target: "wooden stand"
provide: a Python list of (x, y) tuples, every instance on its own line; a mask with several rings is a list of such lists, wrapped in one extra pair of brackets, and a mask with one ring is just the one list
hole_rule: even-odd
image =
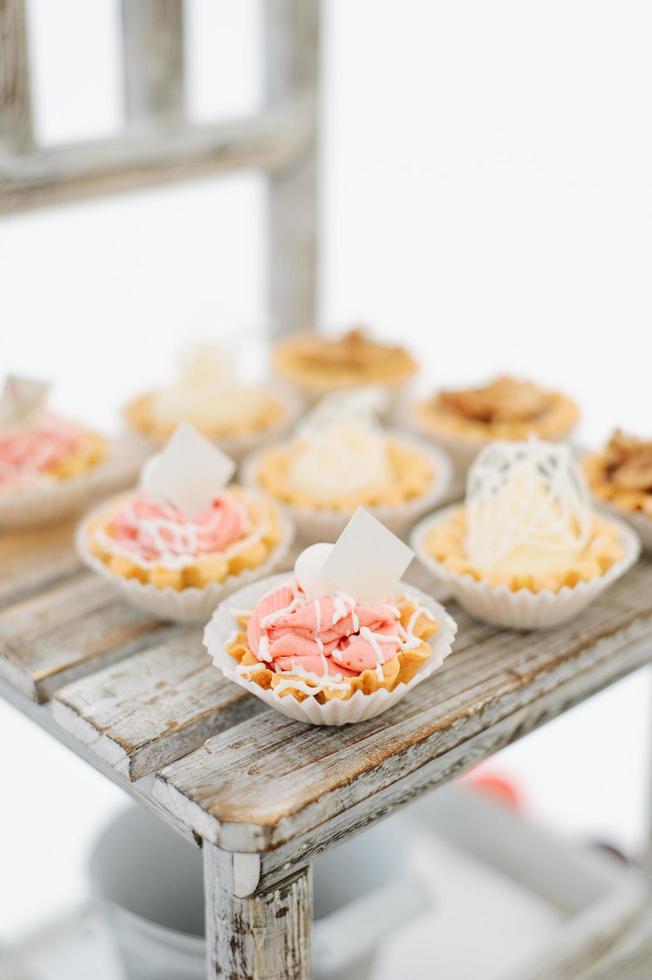
[(554, 631), (522, 635), (476, 623), (451, 603), (460, 630), (454, 651), (444, 665), (389, 712), (363, 724), (336, 729), (310, 728), (268, 709), (223, 678), (204, 653), (198, 628), (161, 624), (124, 605), (105, 584), (80, 567), (65, 529), (3, 537), (0, 560), (0, 693), (204, 850), (211, 977), (219, 968), (228, 980), (310, 978), (311, 861), (315, 856), (478, 762), (652, 659), (652, 563), (644, 559), (579, 619)]

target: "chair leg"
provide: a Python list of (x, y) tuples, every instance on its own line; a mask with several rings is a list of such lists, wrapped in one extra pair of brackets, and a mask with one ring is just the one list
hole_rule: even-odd
[[(311, 980), (312, 868), (307, 867), (266, 891), (251, 873), (255, 855), (242, 855), (226, 852), (205, 841), (203, 847), (206, 908), (207, 977), (212, 980), (219, 975), (226, 980)], [(238, 897), (250, 889), (255, 889), (252, 894)]]

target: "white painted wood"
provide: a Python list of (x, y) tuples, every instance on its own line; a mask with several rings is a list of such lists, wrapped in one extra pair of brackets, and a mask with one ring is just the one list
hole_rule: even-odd
[(184, 105), (184, 33), (183, 0), (121, 0), (122, 17), (126, 114), (130, 123), (145, 126), (178, 126), (183, 119)]
[(268, 254), (269, 304), (275, 332), (315, 326), (317, 303), (318, 244), (317, 142), (318, 120), (320, 0), (265, 0), (263, 7), (265, 20), (266, 104), (272, 109), (300, 97), (307, 109), (307, 138), (302, 150), (289, 164), (270, 174), (268, 192)]
[(190, 822), (202, 835), (225, 849), (241, 851), (274, 850), (271, 861), (286, 859), (281, 848), (299, 843), (310, 852), (333, 843), (472, 765), (630, 671), (648, 662), (652, 655), (652, 565), (644, 563), (576, 622), (545, 634), (523, 635), (474, 625), (460, 613), (460, 644), (446, 664), (387, 714), (364, 724), (338, 729), (307, 728), (271, 711), (212, 739), (204, 747), (158, 773), (154, 791), (158, 800), (184, 822)]
[(207, 976), (227, 980), (310, 980), (311, 972), (310, 936), (312, 917), (312, 869), (303, 869), (273, 889), (252, 897), (240, 898), (235, 895), (236, 881), (233, 855), (204, 842), (204, 875), (206, 904)]
[(21, 152), (31, 146), (32, 136), (31, 105), (25, 8), (25, 0), (0, 0), (0, 151)]
[(216, 174), (244, 167), (273, 169), (284, 165), (303, 151), (312, 131), (312, 115), (307, 104), (298, 101), (249, 119), (153, 132), (139, 130), (119, 137), (42, 149), (21, 158), (0, 158), (0, 215), (30, 208), (140, 189), (158, 184)]
[(54, 716), (59, 723), (105, 761), (132, 780), (138, 779), (200, 747), (207, 738), (262, 710), (264, 705), (228, 680), (214, 667), (203, 646), (200, 628), (176, 628), (160, 643), (58, 690), (53, 699)]
[(148, 643), (165, 636), (172, 628), (121, 602), (104, 582), (91, 573), (83, 571), (72, 575), (36, 594), (30, 594), (0, 609), (0, 675), (28, 696), (41, 701), (47, 699), (56, 688), (128, 655)]

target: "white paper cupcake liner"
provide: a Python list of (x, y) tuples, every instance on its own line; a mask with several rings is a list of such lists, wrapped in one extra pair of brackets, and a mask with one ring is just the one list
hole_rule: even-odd
[[(276, 423), (262, 430), (238, 436), (226, 436), (212, 439), (224, 452), (237, 462), (241, 460), (248, 454), (284, 436), (294, 425), (303, 412), (304, 407), (302, 400), (296, 392), (288, 386), (280, 384), (266, 384), (265, 388), (282, 402), (285, 408), (284, 416)], [(159, 451), (166, 439), (158, 439), (128, 425), (128, 432), (135, 442), (149, 455)]]
[(88, 545), (88, 527), (99, 514), (107, 508), (106, 500), (81, 521), (76, 530), (75, 541), (78, 553), (85, 564), (109, 583), (127, 602), (163, 620), (187, 623), (205, 622), (222, 599), (241, 587), (255, 582), (263, 576), (267, 576), (283, 562), (292, 544), (294, 530), (288, 518), (279, 511), (278, 517), (282, 536), (264, 563), (253, 569), (229, 576), (221, 582), (210, 583), (203, 588), (191, 587), (180, 590), (169, 588), (160, 589), (151, 583), (142, 583), (136, 579), (128, 579), (111, 571), (105, 563), (92, 553)]
[(620, 532), (624, 555), (603, 574), (587, 581), (582, 581), (572, 587), (564, 586), (556, 592), (546, 589), (536, 593), (526, 589), (512, 591), (506, 586), (491, 586), (485, 582), (477, 581), (467, 574), (456, 573), (432, 557), (426, 550), (426, 538), (433, 526), (446, 520), (454, 508), (449, 507), (422, 520), (412, 532), (410, 543), (418, 559), (431, 574), (437, 585), (448, 589), (449, 593), (474, 617), (494, 625), (527, 631), (552, 628), (577, 616), (635, 563), (640, 553), (640, 543), (637, 536), (628, 525), (617, 519), (613, 520)]
[[(433, 469), (433, 478), (426, 492), (417, 498), (397, 505), (364, 506), (366, 510), (397, 535), (403, 535), (419, 517), (445, 499), (453, 477), (453, 468), (447, 456), (439, 449), (403, 432), (388, 430), (386, 436), (416, 449), (428, 458)], [(347, 524), (356, 509), (314, 508), (279, 503), (290, 516), (295, 526), (299, 540), (304, 545), (324, 541), (328, 542), (335, 541)], [(255, 475), (265, 449), (248, 456), (242, 465), (241, 478), (243, 484), (260, 492), (261, 488)]]
[(616, 518), (626, 523), (634, 529), (638, 536), (644, 550), (652, 553), (652, 519), (641, 512), (630, 511), (620, 507), (612, 503), (596, 499), (596, 505), (602, 510), (611, 518)]
[(97, 500), (134, 484), (145, 457), (143, 451), (129, 440), (118, 439), (113, 445), (106, 460), (81, 474), (63, 479), (48, 479), (14, 491), (0, 492), (0, 530), (51, 524), (77, 513), (81, 513)]
[(392, 691), (380, 690), (369, 695), (357, 690), (346, 702), (334, 698), (322, 705), (313, 697), (308, 697), (299, 703), (290, 693), (282, 697), (272, 689), (266, 690), (237, 673), (237, 661), (226, 652), (225, 645), (229, 638), (239, 626), (231, 609), (252, 608), (265, 593), (288, 579), (286, 573), (268, 578), (238, 591), (216, 609), (204, 632), (204, 643), (214, 663), (225, 676), (288, 717), (310, 724), (337, 726), (360, 722), (377, 716), (400, 701), (406, 693), (431, 674), (440, 666), (451, 651), (458, 625), (441, 605), (429, 596), (412, 586), (401, 583), (402, 590), (408, 596), (418, 599), (419, 603), (432, 611), (438, 622), (438, 628), (429, 641), (432, 654), (408, 684), (400, 684)]

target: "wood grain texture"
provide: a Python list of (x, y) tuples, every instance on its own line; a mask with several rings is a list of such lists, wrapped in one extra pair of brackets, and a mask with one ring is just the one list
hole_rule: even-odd
[(263, 708), (262, 702), (253, 699), (241, 688), (229, 681), (214, 667), (203, 646), (200, 628), (178, 628), (161, 643), (56, 691), (53, 702), (54, 715), (58, 722), (103, 759), (131, 780), (135, 780), (177, 759), (198, 747), (210, 736), (229, 728)]
[(182, 123), (184, 108), (184, 31), (183, 0), (121, 0), (126, 114), (130, 123), (147, 126), (174, 126)]
[(320, 65), (320, 0), (266, 0), (263, 6), (265, 22), (265, 88), (267, 105), (271, 110), (299, 96), (308, 108), (307, 138), (301, 153), (296, 155), (288, 165), (270, 174), (268, 186), (268, 281), (269, 303), (275, 332), (312, 327), (316, 323), (318, 255), (318, 174), (317, 170), (318, 100)]
[(53, 582), (63, 580), (81, 569), (81, 563), (75, 552), (73, 541), (75, 521), (44, 529), (40, 528), (16, 532), (8, 531), (0, 534), (0, 607), (44, 588)]
[(145, 806), (194, 846), (201, 846), (201, 841), (188, 826), (182, 824), (154, 800), (151, 792), (153, 779), (150, 775), (134, 783), (130, 782), (113, 767), (104, 762), (97, 754), (93, 753), (74, 736), (60, 726), (55, 720), (51, 702), (37, 703), (0, 677), (0, 698), (25, 716), (125, 792), (126, 796)]
[(91, 197), (137, 190), (160, 184), (212, 175), (243, 167), (271, 169), (284, 165), (303, 152), (312, 127), (312, 113), (308, 104), (299, 100), (258, 116), (216, 124), (191, 126), (153, 133), (149, 130), (131, 132), (118, 137), (37, 150), (21, 158), (15, 157), (0, 158), (0, 215), (40, 206), (58, 204)]
[(0, 148), (12, 152), (22, 152), (31, 145), (32, 137), (31, 104), (25, 7), (25, 0), (0, 0)]
[(443, 666), (388, 713), (363, 724), (336, 729), (310, 728), (270, 711), (208, 741), (205, 746), (161, 771), (155, 780), (154, 793), (159, 802), (203, 836), (225, 849), (238, 851), (273, 850), (302, 843), (307, 849), (334, 842), (477, 762), (652, 658), (652, 563), (642, 562), (579, 619), (550, 633), (519, 634), (473, 623), (454, 606), (450, 608), (461, 625), (455, 651)]
[(40, 701), (46, 700), (55, 689), (74, 679), (130, 654), (155, 638), (165, 635), (171, 628), (132, 608), (119, 599), (107, 585), (92, 573), (80, 571), (36, 594), (24, 597), (0, 610), (0, 675), (30, 697)]
[(208, 977), (223, 977), (227, 980), (309, 980), (311, 973), (310, 935), (312, 915), (312, 869), (303, 869), (271, 890), (253, 897), (239, 898), (235, 896), (234, 856), (215, 847), (209, 843), (204, 843), (204, 882), (205, 886)]

